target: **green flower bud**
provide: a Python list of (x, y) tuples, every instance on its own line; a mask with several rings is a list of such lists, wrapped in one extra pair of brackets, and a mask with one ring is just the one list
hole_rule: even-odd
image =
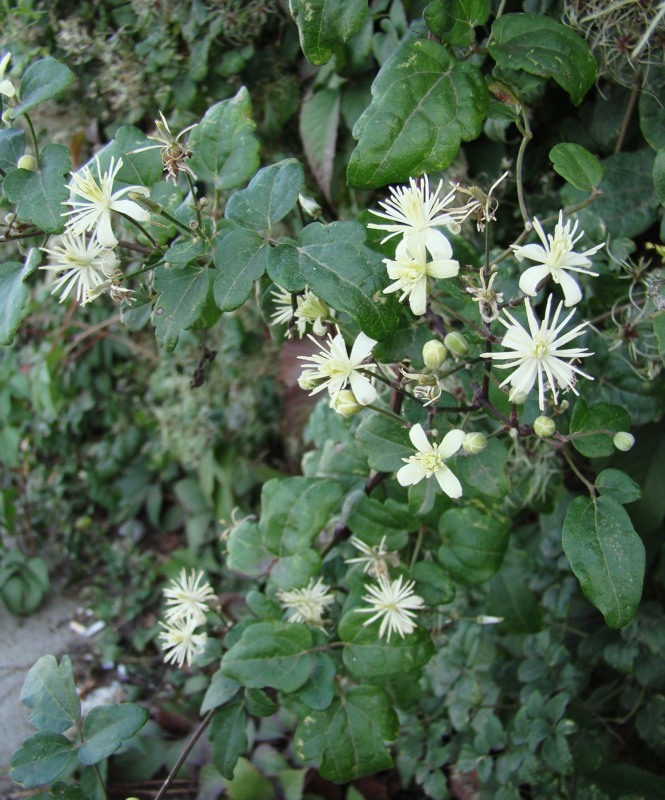
[(487, 440), (486, 436), (478, 432), (472, 432), (465, 436), (462, 446), (465, 451), (470, 454), (475, 455), (485, 450), (487, 446)]
[(26, 154), (19, 159), (16, 166), (20, 169), (24, 169), (30, 171), (35, 172), (37, 167), (37, 163), (34, 157), (31, 155)]
[(422, 355), (423, 361), (426, 367), (431, 370), (437, 370), (442, 366), (447, 356), (447, 352), (442, 342), (435, 339), (433, 339), (425, 343), (422, 350)]
[(303, 390), (310, 391), (316, 388), (321, 383), (321, 377), (317, 371), (313, 369), (304, 369), (297, 380), (299, 387)]
[(467, 340), (465, 336), (457, 331), (453, 331), (445, 336), (444, 341), (445, 346), (454, 356), (459, 357), (463, 356), (467, 353), (469, 348)]
[(613, 443), (617, 450), (624, 452), (629, 451), (633, 447), (635, 440), (634, 436), (627, 432), (618, 432), (613, 439)]
[(345, 417), (350, 417), (362, 410), (364, 406), (358, 403), (355, 396), (351, 390), (341, 390), (335, 395), (331, 399), (330, 405), (336, 412)]
[(534, 422), (534, 433), (540, 438), (550, 438), (556, 431), (556, 425), (554, 419), (544, 416), (539, 416)]
[(511, 402), (517, 405), (523, 405), (526, 401), (529, 393), (524, 392), (512, 391), (509, 396), (510, 402)]

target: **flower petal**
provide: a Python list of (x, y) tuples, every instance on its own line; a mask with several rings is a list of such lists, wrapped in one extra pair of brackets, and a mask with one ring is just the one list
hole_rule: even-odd
[(521, 291), (530, 296), (535, 296), (538, 291), (538, 284), (550, 275), (550, 268), (546, 265), (536, 265), (529, 268), (520, 276), (519, 285)]
[(462, 485), (457, 478), (447, 466), (444, 465), (435, 472), (435, 476), (439, 485), (446, 495), (454, 499), (461, 497), (463, 493)]
[(421, 453), (429, 453), (434, 449), (423, 429), (421, 424), (417, 423), (409, 430), (409, 437), (414, 447)]

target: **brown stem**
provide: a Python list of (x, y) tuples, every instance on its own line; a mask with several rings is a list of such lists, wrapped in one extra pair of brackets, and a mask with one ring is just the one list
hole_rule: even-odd
[(176, 762), (154, 799), (155, 800), (162, 800), (176, 776), (198, 740), (206, 729), (217, 711), (216, 708), (208, 712), (195, 732), (192, 738)]

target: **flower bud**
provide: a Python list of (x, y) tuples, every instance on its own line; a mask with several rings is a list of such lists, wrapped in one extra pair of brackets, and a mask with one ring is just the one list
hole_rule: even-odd
[(540, 438), (550, 438), (556, 431), (556, 425), (554, 419), (544, 416), (538, 416), (534, 422), (534, 433)]
[(348, 390), (341, 390), (331, 398), (330, 405), (336, 412), (345, 417), (350, 417), (362, 410), (365, 407), (358, 403), (352, 391)]
[(1, 118), (3, 123), (10, 125), (13, 120), (13, 109), (14, 108), (10, 107), (6, 109)]
[(618, 432), (613, 439), (613, 443), (617, 450), (624, 452), (629, 451), (633, 447), (635, 440), (634, 436), (627, 432)]
[(523, 405), (526, 401), (529, 393), (516, 391), (511, 391), (509, 397), (509, 401), (517, 405)]
[(18, 161), (17, 166), (18, 168), (34, 172), (36, 171), (37, 163), (34, 157), (27, 154), (22, 156)]
[(422, 355), (423, 361), (426, 367), (431, 370), (437, 370), (442, 366), (447, 356), (447, 352), (442, 342), (435, 339), (433, 339), (425, 343), (422, 350)]
[(473, 432), (466, 435), (463, 441), (462, 448), (468, 453), (474, 455), (484, 451), (487, 446), (487, 440), (486, 436), (479, 432)]
[(316, 219), (320, 219), (322, 215), (322, 210), (319, 204), (312, 198), (301, 193), (298, 196), (298, 201), (303, 211), (313, 218)]
[(469, 349), (467, 340), (465, 336), (457, 331), (453, 331), (445, 336), (444, 341), (445, 347), (456, 357), (460, 357), (465, 355)]
[(320, 382), (320, 377), (318, 372), (313, 369), (304, 369), (298, 379), (298, 384), (301, 389), (308, 391), (315, 389)]

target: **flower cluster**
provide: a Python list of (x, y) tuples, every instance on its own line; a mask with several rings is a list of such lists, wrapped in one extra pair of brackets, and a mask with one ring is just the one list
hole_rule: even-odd
[(163, 630), (159, 635), (162, 649), (166, 651), (164, 659), (167, 663), (172, 662), (181, 668), (185, 664), (190, 665), (193, 657), (203, 651), (207, 642), (207, 633), (195, 631), (205, 622), (205, 615), (209, 608), (209, 602), (216, 596), (208, 581), (203, 582), (203, 572), (192, 570), (188, 577), (186, 570), (182, 569), (178, 578), (173, 580), (163, 592), (166, 599), (165, 622), (159, 622)]
[(288, 324), (287, 337), (291, 336), (291, 325), (294, 324), (300, 338), (304, 336), (308, 324), (312, 325), (313, 333), (317, 336), (324, 336), (326, 332), (326, 321), (335, 316), (335, 311), (306, 287), (304, 293), (296, 296), (279, 286), (271, 293), (276, 309), (271, 316), (271, 325)]

